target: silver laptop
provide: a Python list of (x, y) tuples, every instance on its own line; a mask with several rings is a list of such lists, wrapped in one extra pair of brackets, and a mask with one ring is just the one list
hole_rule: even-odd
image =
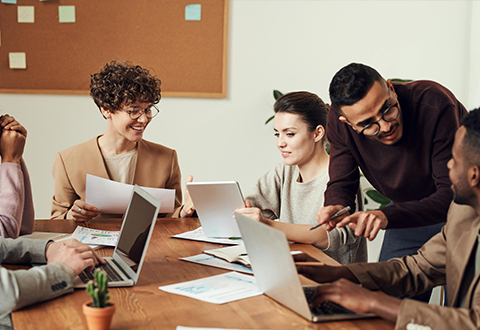
[(241, 237), (237, 224), (233, 216), (234, 210), (238, 208), (244, 207), (244, 200), (238, 182), (234, 181), (223, 181), (221, 182), (191, 182), (187, 183), (187, 188), (195, 207), (204, 232), (207, 237)]
[(290, 250), (288, 242), (284, 233), (269, 226), (246, 217), (240, 214), (234, 213), (244, 241), (258, 287), (268, 296), (312, 322), (317, 322), (375, 317), (373, 314), (358, 314), (331, 302), (313, 308), (309, 307), (308, 297), (313, 295), (315, 286), (302, 286)]
[[(138, 279), (145, 257), (160, 206), (160, 201), (148, 193), (137, 185), (135, 185), (125, 214), (123, 220), (122, 226), (116, 246), (112, 256), (104, 258), (107, 264), (99, 266), (107, 272), (110, 287), (131, 286), (135, 285)], [(74, 279), (74, 284), (75, 288), (79, 288), (86, 287), (86, 284), (92, 276), (93, 272), (85, 271)]]

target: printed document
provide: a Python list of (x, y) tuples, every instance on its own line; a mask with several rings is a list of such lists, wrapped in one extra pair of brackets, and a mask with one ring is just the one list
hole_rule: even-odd
[(257, 285), (254, 277), (249, 275), (233, 272), (213, 276), (187, 282), (180, 283), (159, 287), (159, 289), (167, 292), (181, 295), (216, 304), (221, 304), (255, 296), (262, 294)]
[(115, 246), (118, 240), (119, 235), (120, 231), (108, 231), (89, 228), (81, 226), (77, 226), (77, 227), (71, 236), (71, 238), (74, 238), (83, 243), (89, 245)]
[[(118, 182), (87, 174), (86, 183), (86, 195), (85, 202), (98, 208), (101, 213), (121, 214), (125, 213), (129, 202), (133, 187), (133, 185)], [(162, 202), (158, 213), (171, 213), (174, 211), (175, 197), (175, 189), (166, 189), (146, 187), (141, 187), (156, 198)]]
[(215, 238), (207, 237), (204, 232), (202, 227), (197, 228), (197, 229), (172, 236), (174, 238), (178, 238), (199, 241), (228, 245), (237, 245), (243, 242), (241, 238)]

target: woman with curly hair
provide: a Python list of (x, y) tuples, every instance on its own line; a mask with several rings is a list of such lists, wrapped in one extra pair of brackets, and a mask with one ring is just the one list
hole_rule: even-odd
[(156, 106), (161, 97), (161, 81), (142, 67), (126, 62), (111, 61), (104, 66), (99, 73), (91, 74), (90, 94), (107, 122), (107, 128), (105, 134), (57, 153), (54, 160), (53, 173), (55, 184), (55, 191), (52, 200), (51, 219), (72, 219), (79, 222), (85, 222), (100, 214), (95, 206), (85, 203), (86, 173), (124, 183), (159, 188), (176, 189), (174, 217), (191, 215), (190, 207), (181, 207), (182, 194), (181, 189), (181, 176), (176, 151), (155, 143), (143, 140), (143, 134), (150, 121), (160, 112)]

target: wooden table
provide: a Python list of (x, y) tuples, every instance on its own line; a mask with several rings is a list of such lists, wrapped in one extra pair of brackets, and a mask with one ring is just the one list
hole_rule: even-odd
[[(220, 245), (194, 241), (170, 238), (174, 235), (199, 227), (198, 219), (158, 219), (156, 224), (139, 280), (135, 286), (127, 288), (110, 288), (111, 301), (118, 307), (112, 322), (112, 329), (174, 329), (179, 325), (195, 327), (209, 327), (233, 329), (299, 329), (390, 330), (394, 328), (393, 323), (380, 319), (375, 319), (319, 323), (312, 323), (264, 295), (259, 296), (221, 305), (212, 304), (158, 290), (159, 286), (197, 279), (227, 272), (226, 270), (183, 261), (177, 258), (200, 254), (203, 250), (221, 247)], [(87, 329), (86, 322), (82, 312), (82, 304), (91, 299), (84, 290), (75, 290), (75, 292), (47, 302), (37, 304), (12, 313), (12, 319), (15, 330), (30, 329)], [(35, 220), (35, 231), (46, 231), (71, 233), (78, 225), (68, 220)], [(303, 244), (293, 244), (292, 249), (301, 250), (328, 264), (335, 264), (336, 262), (312, 246)], [(88, 227), (105, 230), (120, 230), (121, 224), (119, 219), (89, 221)], [(111, 255), (113, 249), (102, 249), (100, 254)]]

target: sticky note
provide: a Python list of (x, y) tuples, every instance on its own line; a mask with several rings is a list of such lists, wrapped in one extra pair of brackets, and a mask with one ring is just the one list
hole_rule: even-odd
[(2, 3), (11, 4), (17, 4), (17, 0), (1, 0)]
[(76, 23), (75, 6), (59, 6), (58, 8), (59, 18), (59, 22), (62, 23)]
[(9, 65), (10, 69), (26, 69), (26, 53), (22, 52), (10, 52), (9, 55)]
[(185, 20), (190, 21), (200, 21), (201, 19), (201, 4), (190, 4), (185, 7)]
[(17, 7), (18, 19), (18, 23), (34, 23), (34, 7), (32, 6), (19, 6)]

